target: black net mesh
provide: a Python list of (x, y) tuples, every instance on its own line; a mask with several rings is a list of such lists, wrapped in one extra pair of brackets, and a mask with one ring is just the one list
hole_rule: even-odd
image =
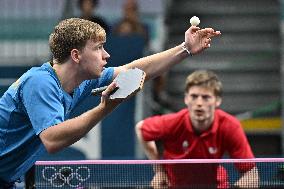
[[(106, 161), (86, 164), (74, 164), (74, 162), (69, 165), (65, 163), (61, 165), (52, 165), (50, 162), (45, 165), (41, 164), (36, 166), (36, 176), (35, 184), (36, 188), (75, 188), (79, 189), (96, 188), (151, 188), (173, 188), (192, 188), (196, 189), (207, 188), (237, 188), (241, 186), (245, 188), (284, 188), (284, 161), (262, 162), (236, 162), (210, 163), (198, 163), (198, 159), (195, 163), (174, 163), (170, 162), (161, 164), (156, 161), (153, 164), (146, 161), (136, 161), (133, 163), (124, 163), (127, 161), (117, 161), (114, 164), (112, 160), (109, 165)], [(156, 175), (155, 181), (152, 181), (154, 175), (153, 166), (158, 166), (167, 172), (168, 184), (161, 184), (164, 177)], [(160, 169), (155, 168), (156, 171)]]

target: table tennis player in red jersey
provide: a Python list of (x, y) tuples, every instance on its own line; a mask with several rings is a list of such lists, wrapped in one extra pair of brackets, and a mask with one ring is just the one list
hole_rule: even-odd
[[(194, 72), (187, 77), (186, 82), (184, 102), (187, 107), (175, 113), (150, 117), (136, 124), (136, 132), (139, 142), (141, 143), (146, 155), (150, 159), (220, 159), (226, 152), (232, 158), (237, 159), (254, 158), (251, 148), (239, 121), (233, 116), (218, 108), (221, 104), (222, 84), (215, 73), (205, 70), (199, 70)], [(228, 188), (229, 184), (225, 168), (217, 164), (169, 164), (167, 165), (154, 167), (155, 174), (152, 180), (151, 184), (153, 188), (192, 188), (203, 187)], [(237, 163), (235, 166), (241, 174), (240, 178), (233, 185), (237, 188), (258, 188), (258, 173), (257, 168), (254, 163)], [(163, 151), (161, 156), (157, 146), (157, 141), (161, 142)]]

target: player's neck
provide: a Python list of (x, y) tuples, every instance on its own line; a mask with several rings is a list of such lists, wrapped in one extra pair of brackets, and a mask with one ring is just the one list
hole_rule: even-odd
[(71, 64), (67, 63), (62, 63), (64, 64), (53, 64), (53, 69), (55, 72), (60, 82), (61, 86), (67, 93), (72, 94), (74, 89), (78, 86), (79, 86), (82, 81), (76, 76), (76, 72), (75, 69), (72, 68)]
[(192, 122), (193, 129), (195, 132), (195, 133), (199, 135), (211, 128), (212, 124), (212, 122), (210, 122), (203, 120), (204, 121), (200, 121)]

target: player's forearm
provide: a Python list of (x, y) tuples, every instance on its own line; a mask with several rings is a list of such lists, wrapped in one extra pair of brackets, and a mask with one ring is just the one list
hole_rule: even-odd
[(143, 141), (141, 142), (145, 153), (148, 158), (149, 159), (153, 160), (157, 160), (160, 159), (157, 148), (154, 141), (145, 142), (147, 141)]
[(174, 65), (180, 62), (190, 55), (187, 52), (182, 49), (182, 45), (178, 45), (178, 46), (172, 48), (168, 50), (158, 53), (142, 58), (141, 58), (130, 63), (125, 65), (127, 69), (136, 67), (146, 72), (146, 80), (150, 79), (159, 75), (167, 71)]
[(238, 188), (258, 188), (259, 186), (259, 180), (258, 171), (257, 167), (252, 168), (250, 171), (248, 171), (242, 175), (240, 179), (236, 182), (235, 182), (234, 186)]
[(71, 145), (79, 140), (84, 136), (98, 123), (109, 113), (111, 112), (113, 108), (107, 108), (103, 107), (100, 103), (100, 105), (86, 112), (79, 116), (72, 119), (67, 120), (57, 125), (50, 127), (42, 132), (40, 135), (40, 137), (48, 152), (50, 153), (54, 153), (61, 150), (66, 147)]
[[(145, 142), (142, 142), (142, 143), (146, 156), (149, 158), (147, 159), (158, 160), (160, 159), (160, 156), (158, 152), (157, 147), (154, 141), (147, 142), (143, 141)], [(153, 167), (154, 172), (156, 173), (161, 172), (165, 173), (164, 167), (160, 164), (154, 164)]]
[(162, 74), (174, 65), (180, 62), (190, 55), (187, 51), (192, 51), (189, 53), (196, 54), (201, 52), (205, 49), (210, 47), (211, 38), (220, 35), (220, 31), (215, 31), (211, 28), (207, 28), (199, 30), (199, 27), (190, 27), (185, 33), (185, 41), (184, 46), (181, 44), (168, 50), (146, 57), (133, 61), (133, 62), (117, 68), (114, 75), (115, 76), (124, 69), (134, 68), (136, 67), (145, 71), (147, 75), (145, 80), (147, 80)]

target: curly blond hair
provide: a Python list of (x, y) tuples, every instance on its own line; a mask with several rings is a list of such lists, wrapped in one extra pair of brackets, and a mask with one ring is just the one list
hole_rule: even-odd
[(93, 40), (95, 43), (100, 41), (105, 42), (106, 38), (106, 34), (104, 29), (98, 24), (90, 21), (78, 18), (70, 18), (61, 21), (56, 27), (55, 25), (54, 31), (50, 34), (49, 39), (49, 46), (51, 51), (53, 55), (53, 60), (54, 58), (58, 64), (63, 63), (68, 60), (71, 50), (74, 49), (82, 50), (85, 46), (88, 40)]

